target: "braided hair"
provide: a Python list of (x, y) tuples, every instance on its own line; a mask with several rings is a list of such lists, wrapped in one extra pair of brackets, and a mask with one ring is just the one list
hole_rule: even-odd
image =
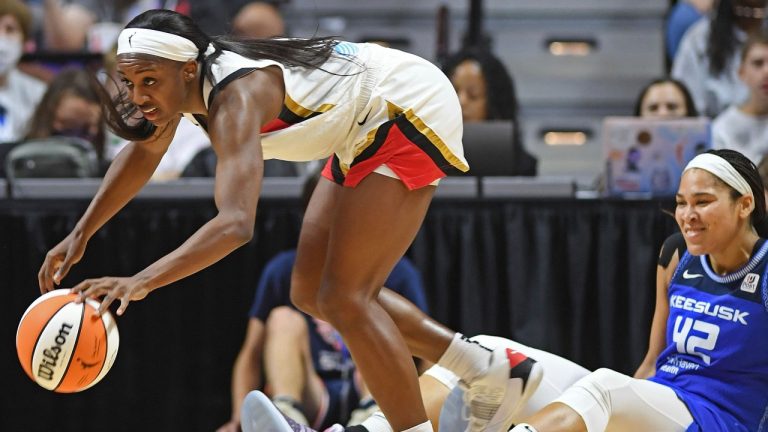
[[(762, 238), (768, 238), (768, 213), (766, 210), (766, 202), (764, 192), (764, 186), (757, 167), (754, 163), (741, 153), (730, 149), (720, 149), (716, 150), (709, 150), (708, 152), (720, 157), (733, 166), (749, 185), (754, 196), (755, 206), (751, 216), (751, 222), (758, 234)], [(731, 190), (731, 194), (734, 199), (743, 196), (737, 191), (729, 186)]]
[(709, 61), (710, 72), (712, 76), (719, 76), (725, 69), (732, 54), (737, 47), (738, 43), (735, 32), (736, 28), (735, 22), (736, 18), (733, 11), (733, 0), (719, 0), (718, 7), (710, 22), (710, 32), (708, 37), (707, 54)]

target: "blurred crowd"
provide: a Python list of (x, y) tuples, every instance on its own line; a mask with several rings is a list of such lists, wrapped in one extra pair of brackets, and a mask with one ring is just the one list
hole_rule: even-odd
[[(233, 0), (229, 1), (177, 0), (0, 0), (0, 143), (0, 157), (7, 159), (14, 146), (29, 140), (69, 137), (98, 159), (90, 175), (101, 175), (125, 142), (105, 129), (100, 105), (101, 87), (113, 92), (116, 85), (114, 49), (116, 37), (123, 25), (137, 14), (152, 8), (172, 9), (191, 16), (207, 34), (232, 34), (253, 39), (289, 35), (278, 2)], [(768, 37), (765, 32), (766, 0), (679, 0), (671, 4), (665, 22), (665, 46), (669, 75), (653, 80), (638, 94), (634, 115), (647, 118), (706, 117), (712, 119), (712, 146), (737, 149), (759, 164), (768, 149), (768, 82)], [(510, 142), (517, 156), (512, 171), (515, 175), (536, 175), (538, 161), (526, 148), (518, 117), (519, 110), (513, 76), (514, 65), (503, 65), (488, 43), (466, 44), (439, 64), (454, 84), (462, 106), (465, 122), (508, 120), (517, 124)], [(205, 132), (183, 120), (179, 132), (153, 178), (156, 182), (186, 176), (211, 176), (216, 162)], [(305, 175), (311, 167), (300, 164), (270, 161), (265, 168), (267, 176)], [(3, 160), (0, 172), (11, 166)], [(46, 176), (44, 172), (23, 174)]]

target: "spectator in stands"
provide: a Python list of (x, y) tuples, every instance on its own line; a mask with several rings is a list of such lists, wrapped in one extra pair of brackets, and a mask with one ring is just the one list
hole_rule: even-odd
[(277, 36), (283, 36), (286, 34), (284, 21), (281, 14), (276, 5), (270, 2), (262, 1), (252, 1), (242, 6), (235, 16), (232, 23), (232, 33), (237, 36), (252, 38), (267, 38)]
[(43, 18), (45, 49), (52, 51), (73, 52), (87, 50), (93, 52), (105, 52), (110, 49), (123, 25), (139, 14), (150, 9), (161, 9), (168, 8), (189, 15), (191, 7), (189, 0), (114, 0), (110, 1), (96, 0), (43, 0)]
[[(275, 405), (285, 414), (297, 422), (322, 429), (336, 423), (360, 423), (378, 409), (359, 376), (355, 371), (350, 355), (337, 331), (329, 324), (311, 317), (297, 310), (290, 301), (291, 274), (296, 254), (295, 249), (279, 253), (266, 264), (257, 286), (244, 342), (233, 368), (232, 381), (232, 417), (218, 432), (240, 431), (240, 416), (242, 401), (249, 392), (263, 387), (261, 380), (263, 372)], [(385, 285), (412, 302), (426, 312), (426, 301), (419, 271), (404, 257), (395, 267)], [(302, 196), (305, 207), (319, 178), (319, 170), (307, 177)]]
[(105, 172), (108, 164), (105, 157), (105, 123), (100, 104), (99, 81), (90, 73), (81, 69), (69, 69), (59, 73), (50, 84), (35, 111), (30, 123), (26, 138), (30, 139), (54, 136), (67, 136), (79, 138), (91, 143), (100, 163), (100, 173)]
[(702, 20), (692, 26), (683, 38), (673, 64), (672, 76), (685, 83), (690, 91), (699, 113), (711, 117), (715, 117), (731, 104), (743, 103), (747, 97), (747, 90), (738, 77), (740, 50), (748, 36), (759, 32), (765, 17), (767, 0), (720, 0), (711, 20)]
[(698, 113), (689, 91), (683, 83), (675, 79), (665, 77), (656, 79), (647, 84), (640, 92), (635, 103), (634, 115), (638, 117), (655, 118), (697, 117)]
[(23, 46), (29, 35), (31, 23), (31, 13), (25, 4), (18, 0), (0, 0), (0, 142), (14, 141), (22, 138), (27, 128), (27, 124), (46, 89), (46, 84), (18, 70), (17, 66), (22, 54)]
[(736, 150), (742, 153), (756, 164), (768, 153), (768, 33), (761, 33), (751, 37), (744, 46), (739, 69), (739, 77), (749, 90), (749, 98), (744, 104), (732, 105), (715, 119), (712, 126), (713, 147), (718, 148), (724, 148)]
[[(634, 116), (652, 119), (665, 118), (669, 119), (698, 116), (694, 103), (689, 92), (683, 83), (675, 79), (667, 77), (663, 77), (652, 80), (642, 88), (637, 97), (634, 109)], [(640, 157), (640, 149), (633, 147), (627, 150), (627, 171), (638, 170), (636, 164)], [(593, 185), (596, 190), (602, 193), (606, 191), (606, 174), (602, 173), (597, 176)]]
[(686, 31), (695, 23), (706, 16), (712, 9), (714, 0), (679, 0), (672, 7), (667, 17), (665, 32), (665, 44), (668, 61), (672, 62), (678, 49), (680, 43)]
[(443, 65), (443, 71), (450, 79), (459, 97), (464, 122), (472, 122), (494, 120), (511, 120), (515, 126), (511, 144), (515, 147), (517, 157), (515, 172), (519, 175), (531, 176), (536, 175), (537, 160), (525, 150), (522, 140), (521, 124), (518, 118), (518, 107), (514, 83), (506, 68), (500, 60), (487, 50), (475, 48), (466, 48), (446, 59)]
[[(86, 50), (101, 52), (108, 50), (122, 28), (122, 24), (140, 12), (139, 7), (148, 9), (160, 6), (156, 4), (146, 4), (132, 0), (103, 1), (81, 0), (44, 0), (43, 28), (45, 49), (51, 51), (75, 52)], [(110, 35), (113, 40), (102, 40)], [(98, 43), (94, 40), (89, 43), (89, 39), (99, 39)], [(88, 47), (89, 44), (98, 46)]]
[(169, 9), (192, 17), (199, 26), (208, 34), (217, 35), (227, 33), (234, 11), (239, 10), (246, 0), (90, 0), (43, 0), (43, 31), (46, 50), (54, 51), (79, 51), (104, 52), (110, 49), (119, 32), (126, 23), (139, 14), (150, 9)]

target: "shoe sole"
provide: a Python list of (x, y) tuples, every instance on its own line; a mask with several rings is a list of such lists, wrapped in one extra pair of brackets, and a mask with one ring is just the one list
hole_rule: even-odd
[(534, 361), (529, 372), (525, 382), (522, 394), (518, 395), (516, 390), (520, 384), (514, 381), (521, 378), (517, 377), (509, 379), (505, 395), (498, 410), (491, 419), (486, 427), (486, 432), (507, 432), (516, 414), (530, 398), (537, 389), (543, 377), (543, 368), (539, 363)]
[(274, 406), (269, 398), (260, 391), (253, 391), (248, 394), (244, 400), (241, 412), (241, 427), (243, 432), (293, 432), (291, 425), (285, 419), (278, 409)]

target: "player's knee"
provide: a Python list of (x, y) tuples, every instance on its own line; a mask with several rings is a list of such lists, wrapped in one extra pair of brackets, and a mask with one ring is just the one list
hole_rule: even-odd
[(625, 375), (608, 368), (600, 368), (577, 381), (571, 388), (581, 395), (592, 399), (603, 408), (603, 411), (607, 412), (611, 409), (605, 402), (611, 399), (610, 394), (614, 391), (622, 388), (628, 385), (631, 378)]
[(367, 308), (368, 310), (369, 301), (364, 294), (351, 290), (332, 288), (326, 284), (320, 291), (317, 304), (321, 315), (336, 328), (340, 330), (352, 326), (359, 325), (368, 315)]
[(628, 385), (632, 378), (607, 368), (601, 368), (580, 379), (558, 397), (556, 401), (569, 407), (581, 417), (588, 430), (605, 430), (612, 413), (613, 407), (611, 401), (615, 399), (613, 393)]
[(300, 335), (305, 331), (306, 325), (303, 314), (287, 306), (281, 306), (272, 310), (266, 321), (266, 331), (269, 336), (277, 335), (281, 337), (296, 336)]
[(598, 389), (604, 389), (609, 390), (624, 386), (631, 380), (631, 378), (614, 370), (606, 368), (600, 368), (588, 375), (576, 384), (583, 382), (588, 383), (590, 387)]

